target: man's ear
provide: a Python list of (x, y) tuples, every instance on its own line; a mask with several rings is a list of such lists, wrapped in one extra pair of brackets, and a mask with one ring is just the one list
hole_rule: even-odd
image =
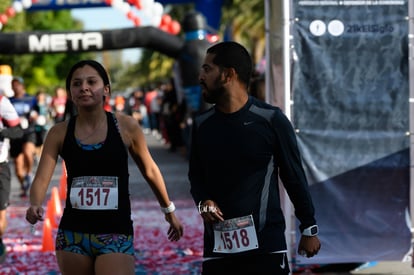
[(232, 78), (236, 77), (236, 72), (234, 68), (225, 68), (223, 73), (226, 80), (226, 81), (231, 79)]

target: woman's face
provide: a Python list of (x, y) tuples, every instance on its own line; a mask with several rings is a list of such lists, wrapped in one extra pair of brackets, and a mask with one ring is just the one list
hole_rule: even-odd
[(72, 100), (78, 107), (92, 107), (98, 105), (102, 106), (104, 100), (104, 96), (109, 96), (109, 86), (104, 84), (102, 78), (94, 68), (88, 65), (86, 65), (75, 70), (72, 76), (70, 83), (70, 92)]

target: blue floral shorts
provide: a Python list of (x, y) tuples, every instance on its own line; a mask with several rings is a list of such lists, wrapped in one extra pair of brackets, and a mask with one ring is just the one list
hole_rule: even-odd
[(56, 250), (66, 251), (94, 257), (104, 254), (115, 253), (122, 253), (134, 256), (133, 235), (115, 234), (95, 234), (76, 232), (66, 230), (58, 229), (56, 240)]

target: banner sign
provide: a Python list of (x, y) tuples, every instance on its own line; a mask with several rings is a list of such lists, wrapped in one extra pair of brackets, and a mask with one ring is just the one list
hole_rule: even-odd
[(293, 101), (292, 121), (297, 131), (304, 163), (316, 209), (317, 220), (320, 227), (321, 251), (316, 257), (309, 259), (297, 256), (297, 263), (329, 263), (402, 260), (410, 248), (410, 234), (408, 218), (410, 174), (409, 134), (408, 17), (408, 0), (293, 0), (293, 42), (294, 58), (292, 84)]
[(105, 0), (36, 0), (28, 10), (30, 11), (41, 10), (57, 10), (66, 9), (81, 8), (104, 7), (109, 7), (111, 6), (107, 4), (106, 5)]
[(51, 32), (44, 31), (13, 33), (0, 33), (0, 54), (43, 53), (87, 52), (131, 48), (138, 48), (143, 47), (155, 50), (170, 57), (176, 58), (181, 52), (184, 42), (181, 38), (167, 33), (155, 27), (149, 27), (117, 29), (117, 30), (83, 31)]

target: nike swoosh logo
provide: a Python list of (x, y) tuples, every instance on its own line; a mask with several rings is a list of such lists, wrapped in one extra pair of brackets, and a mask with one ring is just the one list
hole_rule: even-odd
[(243, 125), (246, 126), (251, 124), (255, 122), (251, 121), (248, 121), (250, 122), (244, 122)]
[(282, 263), (280, 264), (280, 268), (283, 269), (285, 269), (285, 254), (283, 254)]

